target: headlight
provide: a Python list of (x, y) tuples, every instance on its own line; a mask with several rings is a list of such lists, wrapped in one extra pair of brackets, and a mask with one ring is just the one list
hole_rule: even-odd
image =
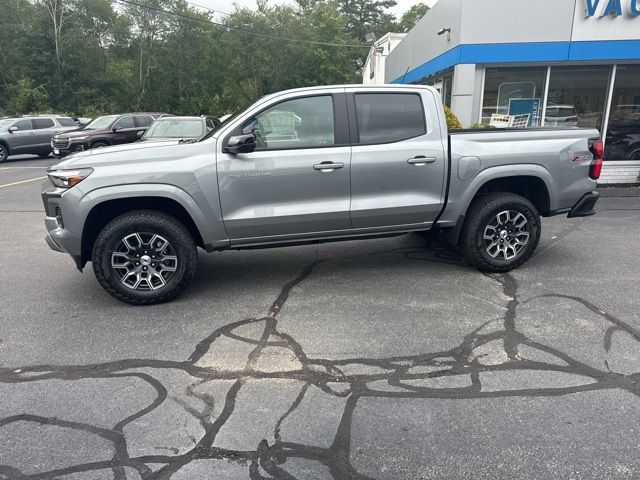
[(76, 185), (88, 177), (93, 172), (93, 168), (82, 168), (84, 169), (68, 170), (56, 170), (47, 173), (50, 180), (55, 186), (62, 188), (70, 188)]

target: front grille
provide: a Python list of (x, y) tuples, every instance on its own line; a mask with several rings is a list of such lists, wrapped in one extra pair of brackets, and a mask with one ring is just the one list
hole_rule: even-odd
[(52, 141), (52, 147), (58, 149), (67, 149), (72, 141), (69, 139), (58, 139), (54, 138)]

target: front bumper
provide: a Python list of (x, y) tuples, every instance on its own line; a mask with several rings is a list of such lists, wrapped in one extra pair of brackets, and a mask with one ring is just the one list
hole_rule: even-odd
[(598, 200), (600, 195), (597, 191), (592, 191), (592, 192), (585, 194), (574, 206), (570, 211), (567, 218), (584, 217), (591, 216), (596, 213), (594, 208)]
[(45, 224), (48, 231), (45, 240), (50, 248), (55, 251), (69, 254), (75, 262), (77, 268), (81, 271), (84, 266), (80, 253), (81, 251), (81, 238), (62, 228), (58, 224), (58, 220), (54, 217), (45, 217)]
[(73, 233), (66, 228), (64, 222), (64, 208), (62, 208), (62, 198), (60, 190), (55, 188), (48, 179), (43, 182), (42, 200), (44, 204), (46, 215), (45, 220), (45, 224), (47, 232), (45, 239), (50, 248), (55, 251), (69, 254), (73, 259), (78, 269), (82, 270), (83, 266), (81, 251), (81, 237)]
[(87, 145), (83, 142), (74, 143), (73, 141), (61, 141), (51, 140), (51, 147), (53, 152), (56, 157), (61, 158), (69, 155), (74, 153), (83, 151), (87, 149)]

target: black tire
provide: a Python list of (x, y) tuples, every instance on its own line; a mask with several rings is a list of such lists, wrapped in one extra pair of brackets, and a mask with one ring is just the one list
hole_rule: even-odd
[[(195, 273), (197, 265), (197, 249), (192, 235), (182, 224), (172, 217), (157, 211), (140, 210), (124, 214), (111, 221), (99, 234), (94, 244), (92, 255), (93, 270), (98, 281), (107, 292), (120, 301), (134, 305), (146, 305), (166, 302), (175, 298), (187, 288)], [(152, 250), (153, 239), (152, 234), (160, 240), (165, 240), (168, 244), (160, 254), (158, 249), (146, 255), (146, 249)], [(145, 264), (142, 257), (138, 263), (134, 252), (145, 250), (144, 261), (154, 262), (149, 258), (152, 253), (156, 253), (156, 264), (148, 264), (144, 272), (140, 271)], [(164, 261), (157, 258), (164, 258), (168, 247), (171, 247), (170, 254), (175, 263), (169, 266), (175, 270), (165, 272)], [(128, 248), (128, 243), (137, 242), (136, 238), (141, 238), (140, 247), (132, 250)], [(120, 257), (116, 264), (127, 263), (126, 267), (114, 268), (112, 260)], [(164, 285), (157, 286), (160, 275)], [(122, 245), (129, 250), (122, 254)], [(128, 285), (124, 277), (132, 278)], [(123, 241), (131, 236), (128, 242)]]
[(98, 148), (103, 148), (109, 146), (109, 144), (105, 142), (100, 141), (96, 141), (91, 144), (91, 149)]
[(8, 149), (4, 144), (0, 143), (0, 163), (5, 162), (8, 158), (9, 154), (9, 150)]
[[(479, 197), (473, 202), (468, 211), (461, 235), (460, 247), (467, 260), (478, 269), (485, 272), (504, 272), (512, 270), (522, 265), (532, 256), (539, 242), (541, 231), (541, 225), (539, 213), (533, 204), (522, 196), (510, 193), (491, 193)], [(502, 226), (498, 217), (503, 212), (509, 212), (508, 216), (502, 215), (502, 220), (509, 220), (504, 222), (505, 228), (497, 228)], [(518, 217), (518, 224), (523, 224), (519, 227), (510, 219)], [(495, 233), (494, 239), (485, 239), (485, 234), (490, 235)], [(518, 214), (522, 214), (526, 220), (525, 225)], [(522, 244), (526, 237), (526, 244)], [(497, 252), (497, 256), (492, 255)], [(502, 235), (506, 236), (503, 240)]]

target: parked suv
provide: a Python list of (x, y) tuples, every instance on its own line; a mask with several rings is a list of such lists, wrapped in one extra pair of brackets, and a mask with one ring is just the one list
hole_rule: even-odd
[(78, 128), (76, 124), (71, 118), (55, 115), (48, 116), (35, 116), (0, 119), (0, 162), (5, 161), (9, 155), (26, 154), (35, 154), (43, 158), (47, 157), (52, 151), (51, 140), (54, 135), (75, 130)]
[(155, 142), (153, 141), (188, 140), (196, 140), (201, 138), (221, 123), (218, 119), (208, 116), (167, 116), (156, 120), (143, 135), (140, 135), (140, 141)]
[(51, 141), (51, 147), (56, 156), (63, 157), (74, 152), (120, 144), (132, 143), (139, 139), (138, 133), (143, 132), (158, 118), (166, 114), (160, 113), (127, 113), (99, 117), (92, 121), (80, 130), (72, 133), (56, 135)]

